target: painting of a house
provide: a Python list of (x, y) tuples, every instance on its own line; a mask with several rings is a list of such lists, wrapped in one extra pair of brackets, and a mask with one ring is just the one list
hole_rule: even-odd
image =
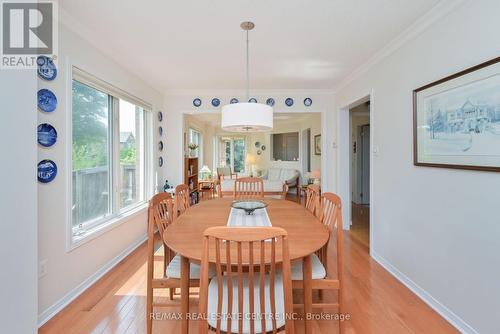
[(496, 168), (500, 166), (500, 65), (496, 64), (489, 67), (438, 84), (417, 92), (417, 146), (418, 162), (436, 164), (441, 164), (463, 166), (479, 166)]

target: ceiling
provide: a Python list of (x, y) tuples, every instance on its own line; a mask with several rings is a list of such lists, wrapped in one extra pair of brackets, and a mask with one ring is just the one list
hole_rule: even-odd
[(258, 89), (331, 89), (343, 78), (363, 63), (439, 2), (438, 0), (275, 0), (271, 1), (261, 0), (151, 0), (139, 2), (135, 0), (60, 0), (60, 8), (67, 25), (74, 25), (80, 34), (120, 64), (128, 68), (159, 90), (245, 89), (245, 33), (238, 27), (242, 21), (252, 20), (257, 26), (250, 34), (251, 87)]

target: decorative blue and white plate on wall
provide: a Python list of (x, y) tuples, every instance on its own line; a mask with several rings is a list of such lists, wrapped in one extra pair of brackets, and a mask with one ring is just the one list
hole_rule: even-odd
[(37, 126), (37, 140), (40, 145), (44, 147), (49, 147), (55, 144), (57, 140), (57, 132), (55, 128), (51, 125), (47, 123), (44, 123)]
[(57, 75), (57, 69), (52, 59), (46, 56), (38, 56), (37, 59), (37, 70), (38, 76), (42, 79), (50, 81), (55, 79)]
[(162, 122), (163, 118), (163, 114), (160, 110), (158, 113), (158, 121), (161, 122)]
[(42, 183), (48, 183), (52, 181), (56, 177), (57, 173), (57, 165), (51, 160), (43, 160), (38, 163), (38, 169), (37, 173), (38, 181)]
[(196, 107), (200, 107), (202, 103), (201, 99), (197, 98), (196, 97), (193, 101), (193, 105)]
[(236, 98), (233, 98), (230, 100), (230, 104), (238, 103), (240, 101)]
[(294, 102), (292, 98), (287, 98), (285, 101), (286, 106), (290, 107), (293, 106)]
[(219, 98), (213, 98), (211, 102), (212, 106), (217, 107), (221, 104), (219, 103), (221, 103)]
[(161, 137), (163, 134), (163, 128), (161, 126), (158, 128), (159, 136)]
[(159, 141), (158, 147), (160, 152), (161, 151), (162, 151), (164, 146), (162, 141)]
[(162, 167), (163, 165), (163, 158), (161, 157), (159, 157), (159, 167)]
[(56, 109), (57, 105), (57, 99), (54, 93), (51, 91), (47, 89), (40, 89), (37, 94), (38, 104), (38, 108), (43, 111), (46, 112), (52, 112)]
[(310, 98), (305, 98), (304, 101), (303, 100), (305, 106), (308, 107), (312, 105), (312, 99)]
[(257, 103), (257, 99), (255, 98), (250, 98), (248, 102), (251, 103)]
[(273, 98), (269, 98), (266, 100), (266, 104), (269, 106), (273, 107), (275, 104), (275, 100)]

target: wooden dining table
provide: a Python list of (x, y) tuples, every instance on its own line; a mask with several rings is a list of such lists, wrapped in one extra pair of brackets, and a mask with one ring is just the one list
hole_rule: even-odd
[[(187, 315), (189, 311), (189, 301), (190, 263), (200, 264), (202, 258), (203, 232), (210, 227), (227, 225), (228, 219), (230, 213), (232, 198), (221, 198), (203, 202), (191, 207), (166, 228), (163, 237), (164, 243), (173, 251), (181, 255), (181, 310), (182, 316), (181, 333), (189, 334), (189, 319)], [(268, 205), (267, 210), (272, 226), (284, 228), (288, 233), (290, 261), (303, 261), (303, 281), (305, 333), (311, 334), (312, 330), (311, 317), (306, 316), (312, 312), (312, 270), (311, 255), (322, 247), (328, 242), (329, 234), (327, 228), (322, 225), (316, 217), (303, 207), (295, 202), (284, 200), (265, 198), (264, 200)], [(276, 262), (280, 262), (280, 254), (276, 253)]]

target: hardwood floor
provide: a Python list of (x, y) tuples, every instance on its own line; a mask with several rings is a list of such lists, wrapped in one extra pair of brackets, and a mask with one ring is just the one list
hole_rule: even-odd
[[(369, 256), (365, 244), (355, 233), (345, 232), (345, 308), (351, 319), (345, 322), (344, 333), (435, 333), (458, 333), (454, 328), (373, 260)], [(145, 333), (146, 327), (145, 321), (146, 281), (146, 243), (135, 251), (88, 290), (41, 328), (38, 333)], [(165, 319), (154, 321), (154, 333), (180, 333), (180, 321)], [(168, 300), (168, 290), (154, 297), (169, 306), (156, 309), (156, 312), (176, 314), (180, 309), (180, 301), (177, 295), (173, 301)], [(337, 333), (337, 323), (330, 320), (314, 320), (313, 333)], [(197, 312), (197, 296), (193, 295), (190, 300), (191, 312)], [(190, 321), (190, 333), (197, 333), (197, 321)], [(296, 325), (297, 333), (303, 333), (303, 321), (297, 321)], [(156, 257), (159, 273), (161, 262), (161, 248)], [(336, 296), (325, 293), (325, 299), (336, 299)], [(336, 310), (325, 310), (324, 312), (335, 313)], [(330, 256), (331, 266), (335, 256)], [(296, 293), (294, 297), (298, 298), (301, 294)]]
[(351, 206), (352, 210), (352, 223), (350, 231), (351, 237), (355, 239), (361, 243), (365, 248), (368, 253), (369, 251), (369, 242), (370, 224), (369, 219), (370, 207), (367, 205), (362, 205), (352, 202)]

